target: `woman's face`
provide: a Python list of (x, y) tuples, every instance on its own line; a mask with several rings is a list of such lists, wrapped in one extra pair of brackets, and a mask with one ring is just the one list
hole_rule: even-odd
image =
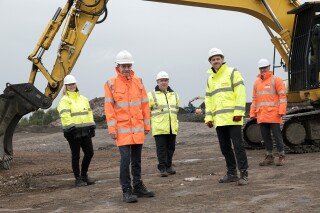
[(67, 91), (75, 92), (77, 87), (76, 84), (77, 83), (70, 83), (72, 84), (68, 84), (66, 85)]

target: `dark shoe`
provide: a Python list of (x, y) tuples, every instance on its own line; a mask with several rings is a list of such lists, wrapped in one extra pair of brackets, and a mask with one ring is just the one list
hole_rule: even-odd
[(78, 187), (87, 186), (87, 183), (84, 181), (83, 181), (81, 177), (77, 177), (75, 181), (75, 186)]
[(219, 180), (219, 183), (226, 183), (233, 182), (237, 182), (239, 179), (237, 175), (237, 172), (235, 171), (233, 172), (227, 172), (227, 173), (224, 177)]
[(285, 155), (281, 154), (279, 155), (279, 159), (277, 163), (276, 162), (276, 166), (283, 166), (285, 162)]
[(240, 178), (238, 182), (238, 185), (247, 185), (249, 182), (248, 177), (248, 173), (245, 169), (244, 171), (241, 171), (240, 174)]
[(88, 184), (86, 185), (90, 185), (95, 184), (95, 181), (92, 179), (87, 175), (83, 176), (81, 176), (82, 180)]
[(177, 173), (176, 172), (173, 168), (174, 167), (170, 167), (166, 169), (166, 170), (169, 175), (173, 175)]
[(123, 193), (123, 202), (129, 203), (133, 203), (138, 201), (137, 198), (137, 196), (132, 193), (132, 189), (130, 188), (128, 188), (124, 190)]
[(168, 177), (168, 173), (166, 169), (161, 169), (160, 172), (160, 176), (163, 177)]
[(155, 195), (155, 193), (151, 191), (148, 191), (148, 190), (144, 184), (142, 183), (144, 182), (141, 182), (135, 186), (134, 187), (133, 194), (137, 195), (139, 197), (154, 197)]
[(264, 160), (258, 164), (260, 165), (258, 166), (264, 166), (273, 165), (275, 164), (274, 160), (274, 156), (270, 154), (268, 155), (266, 155)]

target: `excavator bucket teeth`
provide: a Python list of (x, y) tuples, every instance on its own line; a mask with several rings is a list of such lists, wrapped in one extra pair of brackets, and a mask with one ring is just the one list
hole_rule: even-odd
[(31, 84), (28, 83), (24, 84), (19, 84), (11, 85), (7, 83), (4, 93), (0, 95), (0, 165), (5, 169), (9, 169), (10, 165), (13, 161), (12, 137), (15, 129), (20, 119), (25, 115), (40, 108), (46, 109), (51, 106), (51, 99), (42, 94), (42, 93)]

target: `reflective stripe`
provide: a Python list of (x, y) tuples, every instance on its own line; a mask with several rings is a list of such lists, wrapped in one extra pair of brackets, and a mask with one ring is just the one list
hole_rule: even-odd
[(285, 99), (280, 99), (280, 101), (279, 99), (280, 103), (286, 103), (288, 101)]
[(252, 107), (256, 107), (258, 105), (254, 104), (251, 104)]
[(244, 85), (244, 82), (242, 81), (240, 81), (236, 83), (233, 85), (235, 87), (239, 85)]
[(144, 124), (150, 125), (150, 120), (144, 120)]
[(117, 121), (110, 121), (106, 123), (109, 125), (107, 126), (116, 126), (117, 125)]
[(170, 108), (176, 109), (180, 108), (178, 106), (174, 105), (170, 105)]
[(245, 111), (245, 107), (241, 106), (235, 106), (235, 110), (240, 110)]
[(118, 132), (119, 134), (124, 133), (129, 133), (134, 132), (132, 133), (140, 132), (144, 132), (144, 128), (140, 127), (136, 128), (131, 128), (133, 129), (129, 128), (118, 128)]
[(277, 106), (280, 104), (277, 102), (263, 102), (259, 103), (256, 105), (257, 107), (264, 106)]
[(155, 116), (163, 114), (168, 114), (169, 112), (169, 110), (164, 110), (166, 111), (156, 112), (151, 112), (151, 116)]
[(132, 128), (132, 132), (144, 132), (144, 128), (140, 128), (142, 127), (138, 128)]
[(154, 103), (157, 109), (158, 105), (158, 104), (156, 96), (155, 91), (153, 91), (151, 92), (154, 102)]
[(113, 93), (114, 90), (113, 85), (111, 80), (108, 80), (107, 83), (112, 91)]
[(205, 115), (208, 116), (212, 116), (212, 113), (210, 112), (206, 112)]
[(61, 110), (59, 114), (61, 114), (67, 112), (71, 113), (71, 110), (69, 109), (65, 109)]
[(105, 103), (110, 103), (108, 102), (114, 103), (114, 99), (112, 98), (105, 98)]
[(227, 113), (234, 112), (234, 109), (221, 109), (223, 110), (218, 110), (213, 113), (214, 117), (215, 116), (219, 114), (222, 114)]
[(77, 112), (71, 113), (71, 116), (75, 116), (88, 115), (88, 111), (86, 112)]
[(86, 127), (95, 125), (95, 123), (94, 122), (90, 122), (90, 123), (74, 124), (71, 124), (67, 126), (63, 126), (63, 129), (67, 129), (73, 127), (79, 128), (80, 127)]
[(148, 97), (144, 97), (146, 98), (142, 98), (141, 101), (143, 103), (148, 101)]
[(279, 94), (286, 94), (286, 91), (284, 90), (282, 90), (277, 93)]
[(234, 90), (230, 87), (226, 88), (220, 88), (213, 91), (209, 93), (206, 93), (206, 96), (212, 96), (220, 92), (223, 92), (232, 91)]
[(130, 106), (141, 106), (141, 101), (137, 102), (139, 101), (132, 101), (131, 103), (130, 101)]

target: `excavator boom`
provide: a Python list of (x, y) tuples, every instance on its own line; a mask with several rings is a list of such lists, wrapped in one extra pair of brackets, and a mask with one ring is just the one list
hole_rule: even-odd
[[(28, 58), (32, 63), (30, 75), (28, 83), (18, 84), (13, 84), (7, 83), (4, 93), (0, 95), (0, 163), (5, 169), (9, 169), (13, 159), (12, 139), (13, 133), (20, 119), (25, 115), (40, 108), (45, 109), (49, 108), (63, 86), (63, 78), (70, 73), (78, 58), (85, 43), (96, 23), (100, 23), (105, 20), (107, 13), (106, 5), (109, 0), (68, 0), (64, 8), (59, 8), (49, 22), (45, 30), (39, 40), (35, 48)], [(50, 73), (42, 62), (42, 58), (46, 50), (50, 48), (52, 42), (65, 20), (65, 23), (57, 56), (55, 63)], [(48, 82), (44, 93), (40, 92), (34, 85), (36, 76), (40, 71)], [(101, 21), (98, 20), (103, 13), (105, 15)]]

